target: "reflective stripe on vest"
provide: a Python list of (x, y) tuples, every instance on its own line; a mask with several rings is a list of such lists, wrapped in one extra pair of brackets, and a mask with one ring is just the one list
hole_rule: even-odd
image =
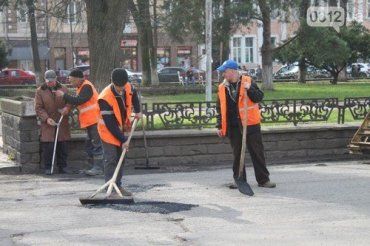
[(78, 87), (76, 91), (78, 95), (79, 93), (80, 95), (81, 90), (85, 85), (89, 85), (92, 89), (93, 94), (91, 98), (86, 102), (78, 106), (77, 107), (79, 111), (79, 118), (80, 126), (82, 129), (95, 124), (98, 122), (99, 112), (98, 101), (97, 103), (98, 98), (98, 94), (94, 86), (90, 81), (86, 80), (84, 80), (80, 87)]
[(99, 109), (98, 105), (96, 104), (92, 105), (91, 105), (83, 108), (79, 110), (79, 113), (84, 113), (88, 111), (93, 110)]
[(104, 111), (100, 111), (98, 125), (98, 130), (100, 137), (104, 142), (117, 146), (121, 146), (121, 142), (112, 134), (106, 126), (104, 121), (102, 117), (104, 115), (114, 115), (118, 123), (118, 126), (122, 132), (125, 128), (129, 128), (131, 125), (130, 118), (132, 110), (132, 89), (130, 83), (126, 83), (125, 88), (125, 100), (124, 104), (126, 108), (126, 114), (123, 120), (121, 114), (117, 99), (113, 92), (111, 88), (111, 84), (106, 87), (99, 95), (99, 99), (106, 101), (112, 108), (114, 110)]
[[(260, 115), (259, 104), (255, 103), (250, 100), (245, 92), (245, 86), (247, 83), (251, 84), (251, 78), (247, 76), (242, 76), (242, 78), (239, 93), (238, 101), (239, 115), (242, 125), (252, 125), (259, 124), (261, 120)], [(227, 82), (224, 82), (219, 85), (218, 96), (220, 101), (221, 115), (221, 132), (224, 137), (227, 131), (227, 107), (226, 90), (227, 90), (226, 86)]]

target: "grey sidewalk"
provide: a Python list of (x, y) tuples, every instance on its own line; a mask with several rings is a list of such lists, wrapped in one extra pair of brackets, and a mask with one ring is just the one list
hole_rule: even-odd
[(248, 176), (256, 195), (251, 198), (243, 196), (236, 190), (230, 190), (224, 186), (231, 180), (231, 169), (199, 172), (134, 175), (126, 176), (124, 181), (128, 189), (134, 192), (137, 204), (130, 206), (109, 206), (97, 208), (86, 208), (79, 204), (78, 197), (89, 195), (104, 182), (100, 179), (77, 178), (73, 176), (58, 176), (46, 177), (29, 175), (13, 176), (0, 175), (0, 245), (164, 245), (370, 245), (370, 166), (359, 162), (335, 163), (281, 166), (270, 167), (272, 178), (279, 186), (275, 189), (258, 188), (250, 171)]

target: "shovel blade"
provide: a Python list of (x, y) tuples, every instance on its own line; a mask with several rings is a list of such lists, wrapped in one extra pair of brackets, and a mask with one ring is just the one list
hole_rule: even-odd
[(235, 179), (235, 182), (238, 188), (238, 189), (241, 193), (249, 196), (253, 196), (254, 194), (253, 190), (252, 189), (248, 183), (244, 180), (242, 178), (239, 178)]

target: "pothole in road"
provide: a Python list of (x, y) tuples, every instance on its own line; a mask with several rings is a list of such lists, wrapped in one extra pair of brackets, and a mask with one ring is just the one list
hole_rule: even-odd
[(140, 192), (144, 192), (155, 188), (168, 187), (168, 185), (162, 184), (143, 185), (142, 185), (130, 184), (132, 185), (127, 185), (127, 187), (126, 188), (131, 192), (135, 193)]
[(200, 205), (171, 202), (153, 201), (143, 201), (141, 202), (136, 202), (132, 204), (126, 205), (119, 205), (97, 206), (92, 206), (90, 205), (87, 207), (92, 208), (111, 208), (115, 210), (132, 212), (143, 213), (152, 213), (167, 214), (184, 211), (188, 211), (195, 207), (197, 207)]

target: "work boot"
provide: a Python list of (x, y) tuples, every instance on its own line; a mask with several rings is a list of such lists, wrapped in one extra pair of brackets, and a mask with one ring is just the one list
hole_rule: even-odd
[(275, 188), (276, 187), (276, 183), (270, 182), (272, 181), (268, 181), (263, 184), (258, 184), (259, 187), (270, 188)]
[(126, 197), (131, 197), (132, 195), (132, 193), (126, 190), (122, 187), (119, 187), (119, 189), (122, 195)]
[(91, 176), (102, 175), (103, 173), (103, 158), (102, 156), (98, 156), (91, 159), (93, 160), (89, 163), (92, 163), (93, 165), (93, 167), (89, 170), (86, 171), (85, 174)]
[(91, 169), (86, 171), (85, 170), (85, 174), (89, 176), (91, 176), (102, 175), (103, 173), (103, 171), (99, 168), (95, 166)]

